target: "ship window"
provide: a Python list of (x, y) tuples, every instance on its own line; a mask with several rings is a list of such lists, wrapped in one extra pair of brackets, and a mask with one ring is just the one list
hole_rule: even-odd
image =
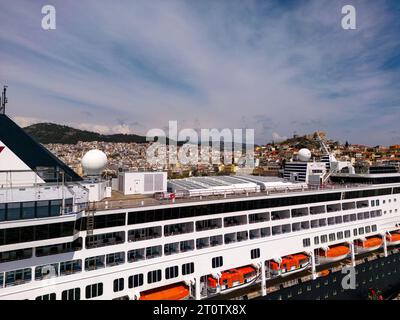
[(179, 242), (176, 242), (174, 243), (165, 244), (164, 247), (164, 253), (165, 255), (169, 255), (176, 254), (180, 252), (179, 248), (180, 244)]
[(189, 222), (187, 223), (180, 223), (168, 225), (164, 226), (164, 236), (170, 236), (182, 234), (189, 233), (193, 232), (193, 227), (194, 229), (193, 222)]
[(203, 231), (221, 228), (222, 226), (222, 219), (208, 219), (210, 220), (206, 220), (196, 221), (196, 231)]
[(128, 262), (135, 262), (140, 261), (145, 259), (145, 249), (143, 248), (139, 249), (136, 249), (128, 251)]
[(364, 212), (364, 219), (369, 219), (370, 217), (370, 213), (368, 212)]
[(319, 237), (317, 236), (315, 237), (314, 238), (314, 245), (318, 245), (319, 243)]
[(94, 298), (102, 295), (103, 293), (103, 283), (97, 283), (95, 284), (86, 286), (86, 299)]
[(162, 280), (162, 276), (161, 271), (159, 268), (158, 270), (156, 270), (148, 272), (147, 277), (147, 282), (150, 284), (161, 281)]
[(31, 281), (32, 275), (31, 269), (29, 268), (25, 268), (27, 269), (22, 269), (13, 271), (5, 272), (5, 285), (6, 287), (11, 286), (20, 285)]
[(106, 254), (106, 266), (109, 267), (119, 265), (124, 263), (125, 261), (125, 252), (120, 252), (116, 253)]
[(130, 230), (128, 232), (128, 241), (134, 242), (139, 241), (147, 240), (151, 239), (160, 238), (162, 234), (162, 230), (161, 226), (156, 226), (158, 227), (151, 227), (138, 229)]
[(346, 222), (344, 223), (349, 222), (350, 222), (350, 215), (344, 215), (343, 218), (343, 222)]
[(240, 216), (226, 217), (224, 219), (224, 226), (226, 227), (230, 227), (234, 226), (247, 224), (247, 216), (245, 215)]
[[(236, 237), (236, 233), (228, 233), (230, 234), (225, 234), (224, 237), (224, 243), (227, 244), (233, 243), (237, 241)], [(202, 239), (197, 239), (200, 240)]]
[(368, 200), (363, 200), (365, 201), (358, 201), (357, 204), (357, 208), (363, 208), (368, 207)]
[(120, 279), (115, 279), (113, 283), (113, 290), (114, 292), (118, 292), (124, 290), (124, 279), (122, 278), (118, 278)]
[(35, 218), (35, 202), (26, 202), (22, 203), (22, 219), (31, 219)]
[(143, 274), (136, 274), (138, 275), (130, 276), (128, 279), (128, 287), (131, 288), (142, 286), (144, 282), (144, 278)]
[(0, 252), (0, 263), (8, 262), (13, 261), (19, 260), (28, 259), (32, 257), (32, 249), (30, 248), (28, 249), (23, 249), (8, 251), (4, 252)]
[(364, 233), (364, 227), (363, 229), (362, 227), (358, 229), (359, 233), (359, 235), (363, 235)]
[(55, 293), (52, 293), (48, 294), (36, 297), (35, 300), (40, 300), (44, 301), (51, 300), (56, 300), (56, 295)]
[(210, 239), (209, 237), (206, 237), (202, 238), (196, 239), (196, 247), (197, 249), (201, 249), (208, 248), (210, 245)]
[(312, 229), (320, 227), (319, 226), (319, 220), (317, 219), (315, 220), (311, 220), (311, 227)]
[(326, 226), (327, 224), (327, 220), (325, 219), (320, 219), (319, 222), (319, 226), (322, 227)]
[(182, 275), (186, 275), (194, 273), (194, 263), (187, 263), (182, 265)]
[(292, 226), (292, 231), (295, 232), (300, 231), (301, 229), (301, 223), (299, 222), (297, 223), (293, 223)]
[(186, 252), (194, 250), (194, 240), (184, 240), (186, 241), (181, 241), (180, 244), (180, 252)]
[(279, 220), (286, 219), (290, 218), (290, 210), (282, 210), (278, 211), (275, 211), (271, 212), (271, 220)]
[(309, 214), (307, 206), (306, 208), (302, 208), (292, 209), (292, 218), (302, 217), (303, 216), (307, 216)]
[(52, 264), (41, 266), (36, 267), (35, 270), (35, 280), (42, 280), (49, 279), (55, 277), (57, 277), (59, 274), (59, 266), (57, 262), (56, 264)]
[(165, 269), (165, 278), (168, 279), (175, 278), (179, 276), (179, 270), (178, 266), (173, 266)]
[(85, 270), (90, 271), (103, 268), (105, 267), (104, 261), (105, 263), (105, 256), (103, 255), (99, 256), (91, 257), (85, 259)]
[(113, 227), (121, 226), (125, 225), (126, 214), (124, 213), (117, 213), (119, 214), (99, 215), (95, 216), (94, 223), (94, 229), (110, 228)]
[(309, 247), (311, 244), (310, 239), (308, 238), (304, 239), (303, 240), (303, 247)]
[(329, 241), (335, 241), (336, 239), (336, 237), (334, 233), (330, 233), (332, 234), (329, 234)]
[(358, 221), (359, 220), (363, 220), (364, 218), (364, 213), (358, 213), (357, 216)]
[(248, 231), (240, 231), (242, 232), (237, 232), (237, 237), (236, 237), (238, 242), (244, 241), (248, 240)]
[(282, 226), (273, 226), (272, 229), (272, 235), (278, 235), (282, 234)]
[(375, 200), (371, 200), (371, 206), (374, 207), (375, 205)]
[(260, 249), (258, 248), (256, 249), (252, 249), (251, 252), (251, 259), (256, 259), (260, 257)]
[(269, 237), (271, 235), (271, 231), (270, 227), (266, 227), (268, 228), (262, 228), (261, 231), (261, 237)]
[(376, 232), (377, 230), (377, 226), (376, 225), (372, 225), (372, 232)]
[(326, 243), (327, 241), (327, 235), (322, 235), (321, 238), (321, 243)]
[(51, 200), (50, 203), (50, 216), (57, 216), (61, 214), (62, 200)]
[(251, 241), (253, 239), (257, 239), (261, 237), (261, 230), (259, 229), (252, 229), (254, 230), (250, 230), (250, 237)]
[(218, 268), (223, 266), (223, 257), (221, 256), (217, 257), (212, 258), (212, 268)]
[(146, 249), (146, 259), (150, 259), (160, 257), (162, 256), (162, 246), (160, 245), (156, 246), (148, 247)]
[(365, 231), (367, 232), (365, 233), (370, 233), (371, 231), (371, 227), (370, 226), (366, 226)]
[(62, 293), (62, 300), (80, 300), (80, 288), (73, 288), (75, 289), (64, 290)]
[(6, 220), (6, 205), (4, 203), (0, 203), (0, 221), (2, 221)]
[(310, 214), (312, 215), (324, 213), (326, 212), (325, 206), (313, 206), (315, 207), (310, 207)]
[(345, 238), (350, 238), (351, 237), (351, 233), (350, 230), (346, 230), (345, 233)]
[(72, 242), (57, 244), (46, 246), (37, 247), (36, 250), (36, 256), (38, 257), (58, 254), (70, 252), (77, 251), (82, 249), (82, 239), (81, 237)]
[(96, 248), (107, 246), (120, 244), (125, 242), (125, 232), (121, 231), (122, 232), (116, 232), (87, 236), (85, 241), (87, 249), (91, 249)]
[(337, 238), (338, 240), (342, 240), (343, 238), (343, 232), (337, 232)]
[(335, 223), (335, 217), (332, 217), (328, 218), (328, 225), (334, 225)]
[(265, 222), (270, 220), (270, 217), (268, 212), (262, 212), (264, 213), (249, 214), (249, 222), (250, 224), (257, 223)]
[(7, 206), (7, 220), (19, 220), (21, 217), (21, 203), (8, 203)]
[(210, 239), (210, 243), (211, 247), (216, 247), (214, 246), (222, 245), (223, 243), (223, 239), (222, 235), (217, 235), (215, 236), (211, 236)]
[(337, 224), (341, 224), (342, 222), (342, 216), (338, 216), (336, 217), (335, 218), (335, 223)]
[(336, 212), (341, 210), (341, 208), (339, 203), (335, 204), (331, 204), (327, 205), (327, 211), (328, 213), (332, 212)]
[(60, 275), (68, 275), (80, 272), (82, 271), (82, 260), (74, 260), (70, 261), (62, 262), (60, 264)]
[(358, 234), (357, 229), (353, 229), (353, 236), (357, 236)]

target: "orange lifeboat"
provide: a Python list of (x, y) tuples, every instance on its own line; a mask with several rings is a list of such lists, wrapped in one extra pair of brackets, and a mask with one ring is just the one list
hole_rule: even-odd
[(310, 264), (310, 258), (308, 255), (302, 254), (289, 255), (282, 258), (279, 262), (273, 261), (270, 262), (270, 270), (272, 276), (287, 276), (293, 273), (301, 271), (307, 268)]
[(383, 240), (379, 237), (372, 237), (367, 239), (361, 240), (356, 240), (355, 245), (356, 253), (361, 253), (368, 252), (376, 250), (380, 248), (383, 242)]
[(339, 246), (334, 246), (330, 247), (327, 249), (319, 249), (318, 254), (317, 252), (318, 258), (318, 260), (320, 264), (329, 263), (339, 261), (345, 258), (349, 254), (350, 250), (347, 246), (341, 245), (337, 245)]
[(208, 278), (208, 290), (216, 294), (218, 285), (220, 286), (221, 292), (227, 293), (226, 292), (236, 288), (236, 287), (246, 285), (251, 283), (256, 279), (258, 274), (256, 269), (251, 266), (249, 266), (232, 269), (222, 272), (219, 281), (210, 275)]
[(392, 246), (400, 244), (400, 233), (394, 233), (386, 235), (387, 242), (387, 246)]
[(174, 284), (142, 292), (141, 292), (139, 300), (186, 300), (189, 296), (189, 290), (187, 286), (181, 283), (177, 283), (179, 284)]

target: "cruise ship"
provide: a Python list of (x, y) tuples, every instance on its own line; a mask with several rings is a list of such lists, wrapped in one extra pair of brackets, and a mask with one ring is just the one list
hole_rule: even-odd
[(103, 154), (99, 151), (89, 152), (83, 159), (85, 174), (83, 178), (39, 144), (5, 114), (0, 114), (0, 299), (65, 300), (113, 299), (118, 300), (171, 300), (223, 298), (247, 287), (258, 284), (260, 296), (268, 296), (268, 284), (271, 279), (287, 279), (306, 272), (315, 280), (319, 277), (318, 268), (341, 261), (347, 261), (354, 266), (359, 255), (380, 250), (387, 256), (390, 249), (400, 244), (400, 173), (382, 170), (357, 173), (350, 163), (338, 161), (329, 153), (321, 161), (312, 160), (308, 150), (302, 150), (297, 160), (286, 163), (282, 178), (243, 176), (195, 177), (169, 181), (165, 172), (120, 172), (118, 177), (110, 181), (101, 179), (100, 172), (105, 163)]

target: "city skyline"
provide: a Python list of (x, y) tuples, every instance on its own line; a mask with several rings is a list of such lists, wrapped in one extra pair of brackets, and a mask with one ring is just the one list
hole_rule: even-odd
[(322, 129), (336, 140), (372, 145), (390, 145), (400, 142), (400, 132), (397, 128), (400, 103), (398, 96), (400, 31), (399, 4), (394, 1), (370, 2), (355, 1), (351, 3), (357, 10), (357, 30), (343, 30), (341, 26), (341, 8), (348, 3), (344, 1), (244, 1), (205, 1), (198, 3), (180, 1), (124, 2), (113, 4), (90, 1), (79, 3), (52, 2), (57, 11), (57, 30), (44, 31), (41, 27), (43, 3), (28, 1), (4, 1), (0, 13), (2, 47), (0, 51), (0, 82), (10, 86), (8, 112), (21, 125), (42, 121), (54, 122), (104, 133), (129, 133), (144, 134), (151, 128), (165, 128), (170, 120), (178, 120), (180, 127), (203, 128), (255, 128), (256, 142), (262, 144), (292, 135), (294, 131), (303, 134)]

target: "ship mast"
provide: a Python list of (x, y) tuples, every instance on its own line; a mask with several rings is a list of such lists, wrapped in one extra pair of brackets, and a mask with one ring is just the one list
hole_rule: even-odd
[(0, 101), (0, 114), (5, 114), (6, 104), (8, 103), (8, 99), (6, 95), (7, 87), (8, 86), (4, 86), (3, 89), (2, 96), (1, 94)]

